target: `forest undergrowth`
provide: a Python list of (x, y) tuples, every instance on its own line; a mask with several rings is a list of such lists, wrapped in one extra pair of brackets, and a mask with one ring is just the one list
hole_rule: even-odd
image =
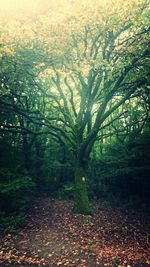
[(93, 216), (88, 216), (72, 213), (73, 204), (66, 201), (47, 198), (39, 198), (35, 200), (29, 213), (27, 224), (24, 228), (8, 233), (1, 234), (0, 239), (0, 267), (46, 266), (93, 267), (101, 267), (106, 266), (111, 267), (146, 267), (150, 266), (149, 235), (149, 215), (141, 211), (135, 211), (120, 208), (107, 203), (93, 204)]

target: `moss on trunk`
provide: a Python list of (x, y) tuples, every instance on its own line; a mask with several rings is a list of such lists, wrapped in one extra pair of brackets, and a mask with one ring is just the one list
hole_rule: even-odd
[(88, 195), (87, 184), (87, 179), (85, 173), (85, 172), (82, 166), (77, 165), (75, 169), (75, 201), (74, 210), (75, 212), (87, 215), (91, 214), (91, 210), (90, 208)]

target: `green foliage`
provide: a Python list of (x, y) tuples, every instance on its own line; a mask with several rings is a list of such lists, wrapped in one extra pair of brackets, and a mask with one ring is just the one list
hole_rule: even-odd
[(9, 215), (3, 212), (1, 213), (0, 214), (0, 230), (3, 231), (9, 231), (9, 232), (14, 230), (18, 227), (23, 227), (25, 224), (26, 219), (26, 215), (23, 213), (21, 213), (13, 215)]
[(148, 202), (150, 195), (150, 182), (149, 178), (150, 168), (150, 159), (148, 151), (150, 150), (150, 136), (148, 132), (144, 132), (143, 134), (136, 136), (132, 134), (127, 136), (126, 142), (122, 143), (117, 141), (110, 143), (105, 150), (105, 154), (96, 160), (93, 159), (91, 164), (90, 175), (93, 177), (90, 180), (90, 188), (92, 197), (95, 196), (96, 198), (107, 197), (114, 201), (122, 199), (122, 200), (127, 203), (129, 199), (129, 205), (133, 205), (138, 206), (142, 201)]
[(24, 171), (19, 171), (19, 169), (12, 170), (6, 169), (1, 169), (0, 173), (1, 177), (0, 188), (0, 200), (1, 198), (0, 206), (0, 210), (6, 212), (10, 213), (13, 212), (18, 212), (21, 210), (25, 209), (29, 204), (33, 189), (35, 185), (31, 177)]
[[(61, 147), (49, 137), (47, 139), (47, 144), (44, 148), (44, 152), (41, 156), (38, 161), (38, 164), (34, 164), (35, 168), (36, 168), (35, 173), (38, 169), (38, 176), (36, 177), (36, 181), (38, 189), (38, 193), (44, 195), (58, 195), (56, 194), (61, 195), (60, 191), (63, 191), (63, 186), (73, 181), (73, 169), (67, 152), (64, 147)], [(40, 151), (43, 149), (40, 145)], [(40, 161), (41, 163), (41, 169), (40, 166)]]
[[(139, 194), (148, 196), (149, 180), (148, 182), (149, 163), (147, 147), (143, 133), (148, 126), (149, 108), (149, 38), (148, 9), (147, 1), (126, 1), (121, 0), (115, 3), (110, 1), (110, 6), (98, 4), (99, 0), (93, 5), (86, 4), (84, 10), (82, 5), (76, 5), (75, 13), (70, 9), (58, 19), (58, 15), (54, 16), (57, 20), (53, 20), (51, 11), (48, 16), (42, 18), (30, 27), (20, 26), (19, 31), (15, 32), (11, 24), (1, 32), (0, 64), (1, 68), (0, 75), (0, 105), (1, 109), (0, 120), (0, 131), (2, 135), (0, 142), (0, 147), (3, 152), (0, 162), (5, 169), (1, 170), (0, 192), (1, 202), (0, 207), (3, 212), (17, 212), (24, 208), (29, 202), (34, 185), (30, 174), (34, 179), (38, 193), (47, 195), (62, 190), (62, 195), (67, 194), (70, 199), (73, 190), (68, 185), (76, 176), (74, 172), (76, 164), (81, 169), (87, 168), (91, 153), (95, 154), (92, 160), (89, 178), (91, 195), (99, 198), (100, 195), (112, 194), (124, 196), (131, 194)], [(89, 206), (88, 201), (87, 187), (76, 181), (77, 201), (79, 209), (83, 206), (82, 211)], [(28, 173), (14, 168), (19, 165), (26, 169)], [(98, 139), (100, 144), (100, 149), (93, 146)], [(142, 137), (137, 140), (140, 133)]]
[(19, 167), (15, 169), (2, 168), (0, 171), (0, 226), (0, 230), (9, 230), (9, 231), (14, 229), (17, 227), (25, 225), (26, 211), (30, 204), (31, 199), (33, 195), (33, 189), (35, 188), (35, 184), (32, 179), (27, 172), (23, 168)]
[(58, 197), (62, 199), (69, 200), (73, 200), (74, 198), (75, 187), (74, 183), (65, 183), (58, 192)]

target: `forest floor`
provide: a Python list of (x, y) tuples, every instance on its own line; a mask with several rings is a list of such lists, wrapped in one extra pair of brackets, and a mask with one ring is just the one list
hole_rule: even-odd
[(27, 226), (13, 233), (0, 234), (0, 267), (26, 267), (49, 266), (53, 267), (57, 266), (82, 267), (146, 267), (150, 266), (150, 253), (148, 236), (149, 230), (149, 216), (141, 212), (131, 211), (112, 206), (107, 203), (96, 204), (93, 208), (93, 216), (86, 216), (72, 213), (72, 204), (65, 201), (55, 200), (48, 198), (43, 199), (37, 199), (33, 204), (32, 210), (30, 211)]

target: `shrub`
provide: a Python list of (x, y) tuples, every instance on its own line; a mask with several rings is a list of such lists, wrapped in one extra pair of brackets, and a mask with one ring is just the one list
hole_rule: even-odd
[(33, 194), (33, 190), (35, 185), (32, 179), (27, 173), (27, 172), (18, 168), (11, 170), (6, 168), (0, 170), (0, 213), (1, 221), (0, 228), (2, 229), (6, 227), (7, 228), (12, 228), (19, 224), (23, 220), (26, 209), (29, 205), (31, 198)]

